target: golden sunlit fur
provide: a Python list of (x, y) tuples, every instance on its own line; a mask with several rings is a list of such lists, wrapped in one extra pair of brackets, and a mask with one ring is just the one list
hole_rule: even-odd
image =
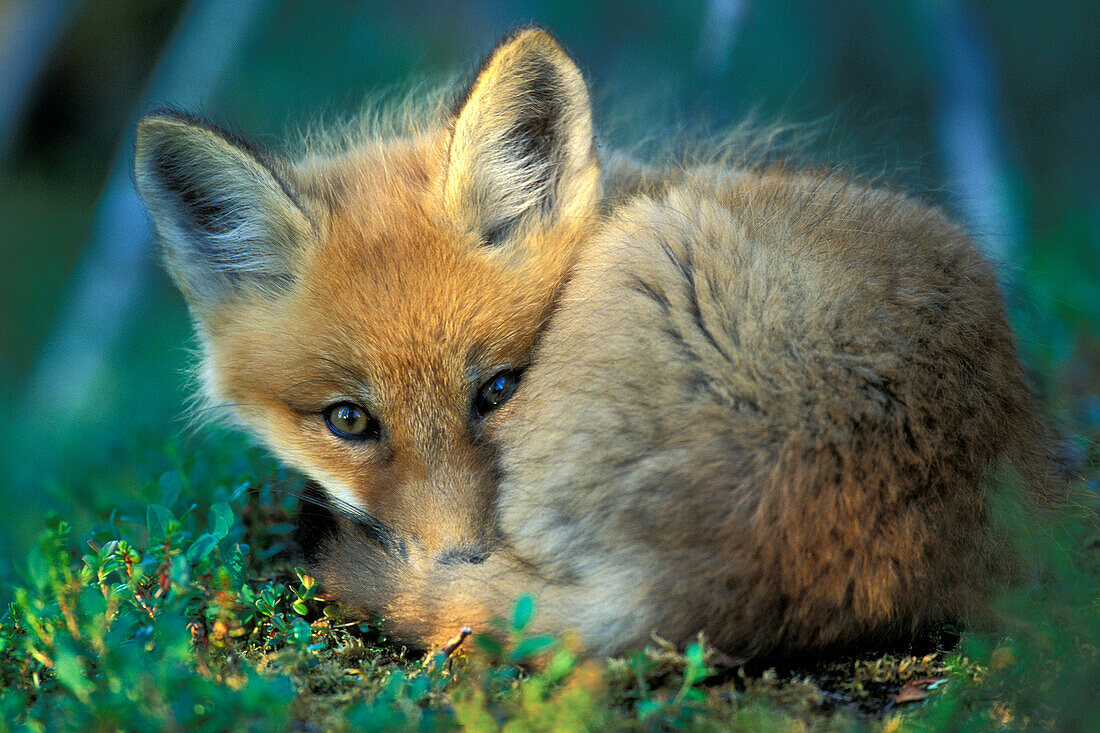
[[(575, 65), (548, 32), (528, 28), (510, 36), (491, 54), (453, 113), (413, 134), (368, 140), (338, 153), (305, 155), (297, 164), (275, 160), (203, 122), (170, 112), (150, 114), (137, 130), (136, 178), (164, 243), (165, 261), (189, 301), (202, 340), (204, 390), (313, 481), (332, 512), (301, 534), (324, 585), (353, 612), (381, 614), (395, 637), (421, 646), (443, 641), (466, 624), (482, 630), (524, 593), (536, 595), (538, 630), (577, 633), (591, 651), (609, 652), (644, 643), (654, 632), (681, 644), (701, 632), (727, 652), (746, 655), (819, 649), (869, 639), (897, 638), (974, 611), (1012, 564), (989, 519), (989, 474), (1007, 465), (1042, 499), (1060, 491), (1050, 439), (1032, 402), (1004, 315), (993, 269), (966, 234), (938, 211), (901, 194), (832, 174), (775, 165), (743, 168), (720, 164), (657, 170), (608, 153), (597, 160), (586, 86)], [(370, 439), (347, 440), (326, 427), (325, 410), (342, 401), (361, 405), (378, 423)], [(526, 369), (518, 392), (494, 411), (477, 410), (478, 393), (495, 375)]]

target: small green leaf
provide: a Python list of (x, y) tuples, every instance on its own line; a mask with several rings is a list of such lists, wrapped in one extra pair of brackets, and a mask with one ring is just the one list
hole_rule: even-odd
[(308, 608), (306, 604), (301, 600), (296, 600), (292, 605), (293, 610), (300, 615), (305, 616), (308, 612)]
[(192, 577), (191, 564), (185, 555), (175, 555), (171, 557), (169, 575), (173, 584), (186, 584), (190, 582)]
[(172, 513), (167, 507), (157, 504), (151, 504), (147, 510), (147, 527), (151, 540), (162, 540), (167, 536), (168, 526), (170, 522), (175, 518)]
[(697, 643), (692, 643), (685, 651), (685, 657), (688, 665), (698, 668), (703, 667), (705, 663), (705, 651), (701, 644)]
[(197, 538), (188, 549), (186, 553), (187, 559), (193, 563), (206, 558), (218, 544), (219, 538), (212, 534), (206, 533)]
[(543, 672), (543, 676), (551, 685), (563, 679), (574, 669), (576, 661), (575, 656), (569, 652), (563, 649), (559, 649), (550, 660)]
[(312, 631), (308, 623), (302, 619), (296, 619), (291, 625), (288, 631), (288, 638), (291, 643), (300, 644), (306, 644), (311, 640)]
[(509, 656), (511, 661), (516, 662), (521, 662), (539, 654), (551, 648), (557, 643), (557, 639), (552, 636), (537, 636), (525, 639), (516, 646)]
[(80, 700), (86, 702), (91, 692), (95, 691), (95, 686), (88, 678), (84, 662), (82, 658), (65, 649), (59, 649), (56, 655), (54, 667), (54, 674), (57, 681), (72, 692)]
[(295, 567), (295, 572), (297, 576), (306, 590), (313, 588), (316, 584), (316, 579), (305, 570), (299, 567)]
[(224, 502), (217, 502), (210, 509), (210, 532), (220, 540), (227, 536), (234, 524), (234, 514), (228, 503)]
[(535, 602), (533, 597), (529, 595), (524, 595), (517, 600), (514, 611), (512, 625), (514, 631), (521, 632), (527, 628), (535, 612)]
[(245, 558), (242, 552), (240, 544), (235, 544), (223, 553), (223, 560), (224, 564), (229, 571), (240, 580), (244, 580)]
[(160, 504), (166, 506), (171, 506), (176, 502), (181, 493), (183, 485), (183, 480), (179, 471), (166, 471), (159, 477), (158, 482), (160, 490)]
[(475, 638), (476, 645), (492, 657), (498, 659), (503, 655), (504, 651), (503, 645), (497, 637), (485, 634), (478, 634)]

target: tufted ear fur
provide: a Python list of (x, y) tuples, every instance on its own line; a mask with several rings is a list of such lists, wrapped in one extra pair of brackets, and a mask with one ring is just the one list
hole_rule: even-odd
[(244, 287), (276, 292), (292, 280), (296, 263), (313, 230), (310, 221), (289, 186), (277, 172), (279, 164), (213, 125), (173, 111), (157, 111), (142, 118), (136, 131), (135, 174), (138, 189), (150, 212), (162, 241), (167, 267), (186, 297), (196, 317), (206, 321), (211, 311)]
[(598, 195), (599, 177), (588, 92), (580, 71), (553, 35), (539, 28), (524, 28), (505, 38), (487, 59), (462, 100), (455, 119), (444, 193), (446, 207), (459, 227), (474, 234), (487, 246), (499, 245), (526, 228), (550, 225), (555, 220), (587, 213)]

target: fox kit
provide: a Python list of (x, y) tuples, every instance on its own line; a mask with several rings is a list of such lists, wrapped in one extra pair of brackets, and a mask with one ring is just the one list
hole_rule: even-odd
[(839, 175), (774, 166), (650, 170), (598, 156), (584, 78), (554, 38), (541, 29), (523, 29), (496, 47), (454, 109), (403, 135), (358, 141), (341, 153), (280, 160), (200, 120), (168, 110), (147, 115), (137, 129), (136, 180), (159, 232), (168, 269), (187, 298), (202, 343), (204, 392), (308, 478), (330, 513), (302, 529), (307, 550), (328, 590), (354, 612), (381, 615), (395, 637), (421, 646), (440, 642), (464, 625), (482, 629), (525, 592), (536, 597), (540, 630), (576, 633), (591, 652), (606, 653), (645, 643), (654, 632), (681, 644), (701, 631), (722, 650), (743, 655), (814, 650), (862, 640), (901, 636), (978, 608), (991, 583), (1011, 565), (990, 522), (987, 477), (997, 466), (1010, 465), (1038, 498), (1057, 490), (1050, 441), (1024, 381), (991, 266), (963, 231), (933, 207)]

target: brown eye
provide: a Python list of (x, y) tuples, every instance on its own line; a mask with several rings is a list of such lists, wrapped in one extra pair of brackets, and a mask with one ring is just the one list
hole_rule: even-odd
[(366, 409), (356, 404), (348, 402), (341, 402), (330, 407), (323, 413), (326, 424), (332, 433), (341, 438), (351, 440), (358, 440), (377, 439), (379, 432), (379, 424)]
[(513, 396), (519, 384), (520, 370), (506, 370), (496, 374), (480, 387), (474, 402), (474, 409), (477, 416), (481, 417), (496, 409)]

